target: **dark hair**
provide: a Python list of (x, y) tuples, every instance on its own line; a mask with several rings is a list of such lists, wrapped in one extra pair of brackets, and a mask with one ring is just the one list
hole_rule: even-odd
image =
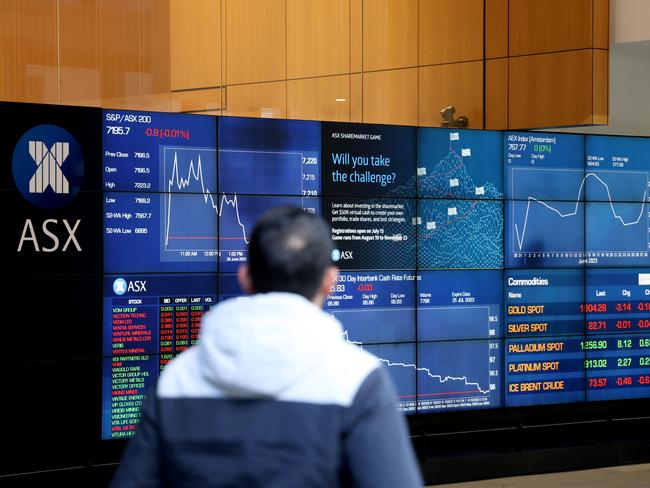
[(331, 255), (334, 248), (329, 227), (320, 217), (307, 213), (300, 208), (287, 206), (270, 209), (262, 216), (253, 229), (249, 245), (249, 268), (254, 291), (263, 293), (275, 291), (296, 293), (310, 300), (316, 295), (325, 272), (331, 262)]

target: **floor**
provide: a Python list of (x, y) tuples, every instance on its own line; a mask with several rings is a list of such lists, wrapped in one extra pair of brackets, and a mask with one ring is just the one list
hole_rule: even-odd
[(650, 464), (640, 464), (636, 465), (622, 466), (589, 470), (528, 476), (504, 478), (472, 482), (438, 485), (434, 488), (544, 488), (549, 487), (558, 488), (650, 488)]

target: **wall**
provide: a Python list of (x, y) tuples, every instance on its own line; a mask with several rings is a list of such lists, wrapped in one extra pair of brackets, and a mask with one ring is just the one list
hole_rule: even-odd
[(599, 134), (609, 134), (650, 136), (650, 98), (648, 94), (648, 80), (650, 80), (650, 25), (647, 21), (650, 10), (650, 3), (645, 0), (617, 0), (612, 5), (612, 12), (610, 25), (611, 37), (609, 72), (609, 93), (610, 111), (608, 124), (595, 127), (582, 127), (571, 131)]
[(453, 104), (458, 114), (468, 116), (470, 128), (504, 129), (607, 123), (608, 0), (245, 0), (0, 0), (0, 99), (9, 100), (219, 114), (435, 126), (441, 122), (440, 109)]

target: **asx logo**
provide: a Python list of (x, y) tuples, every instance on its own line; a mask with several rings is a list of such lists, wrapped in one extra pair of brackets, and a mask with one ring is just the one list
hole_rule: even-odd
[(348, 260), (353, 259), (353, 251), (341, 251), (335, 248), (332, 252), (332, 261), (337, 262), (341, 260)]
[(146, 280), (139, 280), (127, 281), (121, 277), (116, 279), (113, 283), (113, 290), (115, 294), (121, 296), (128, 292), (134, 293), (143, 292), (147, 292), (146, 285)]
[[(14, 149), (12, 164), (13, 177), (18, 190), (25, 200), (34, 206), (45, 209), (56, 209), (68, 205), (78, 194), (83, 180), (85, 165), (81, 148), (73, 136), (63, 128), (52, 125), (39, 125), (27, 131), (19, 140)], [(82, 249), (76, 234), (82, 220), (76, 218), (73, 224), (66, 219), (47, 218), (41, 222), (29, 218), (25, 220), (16, 252), (22, 252), (24, 248), (31, 248), (38, 253), (42, 252), (49, 253), (61, 250), (61, 252), (74, 249), (80, 253)]]
[(49, 150), (43, 141), (29, 141), (29, 152), (31, 157), (37, 165), (35, 172), (29, 182), (29, 193), (43, 193), (50, 186), (55, 193), (65, 194), (69, 194), (69, 183), (61, 168), (69, 154), (69, 142), (56, 142)]
[(14, 149), (12, 164), (14, 181), (19, 192), (28, 202), (36, 207), (50, 209), (63, 207), (69, 204), (76, 196), (80, 189), (83, 179), (85, 167), (83, 156), (80, 146), (72, 135), (63, 128), (52, 125), (40, 125), (28, 130), (20, 139)]

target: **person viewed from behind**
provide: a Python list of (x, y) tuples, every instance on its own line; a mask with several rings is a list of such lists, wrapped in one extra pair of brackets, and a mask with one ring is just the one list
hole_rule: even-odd
[(178, 355), (162, 372), (155, 391), (145, 403), (142, 418), (134, 438), (130, 442), (113, 479), (111, 488), (142, 487), (331, 487), (342, 486), (408, 488), (423, 485), (403, 418), (396, 409), (396, 394), (387, 373), (375, 357), (344, 340), (341, 323), (320, 309), (339, 273), (331, 261), (333, 246), (329, 229), (323, 220), (298, 208), (284, 207), (270, 210), (257, 223), (250, 238), (249, 264), (239, 267), (238, 278), (241, 287), (252, 296), (247, 300), (230, 299), (215, 306), (203, 319), (199, 344)]

